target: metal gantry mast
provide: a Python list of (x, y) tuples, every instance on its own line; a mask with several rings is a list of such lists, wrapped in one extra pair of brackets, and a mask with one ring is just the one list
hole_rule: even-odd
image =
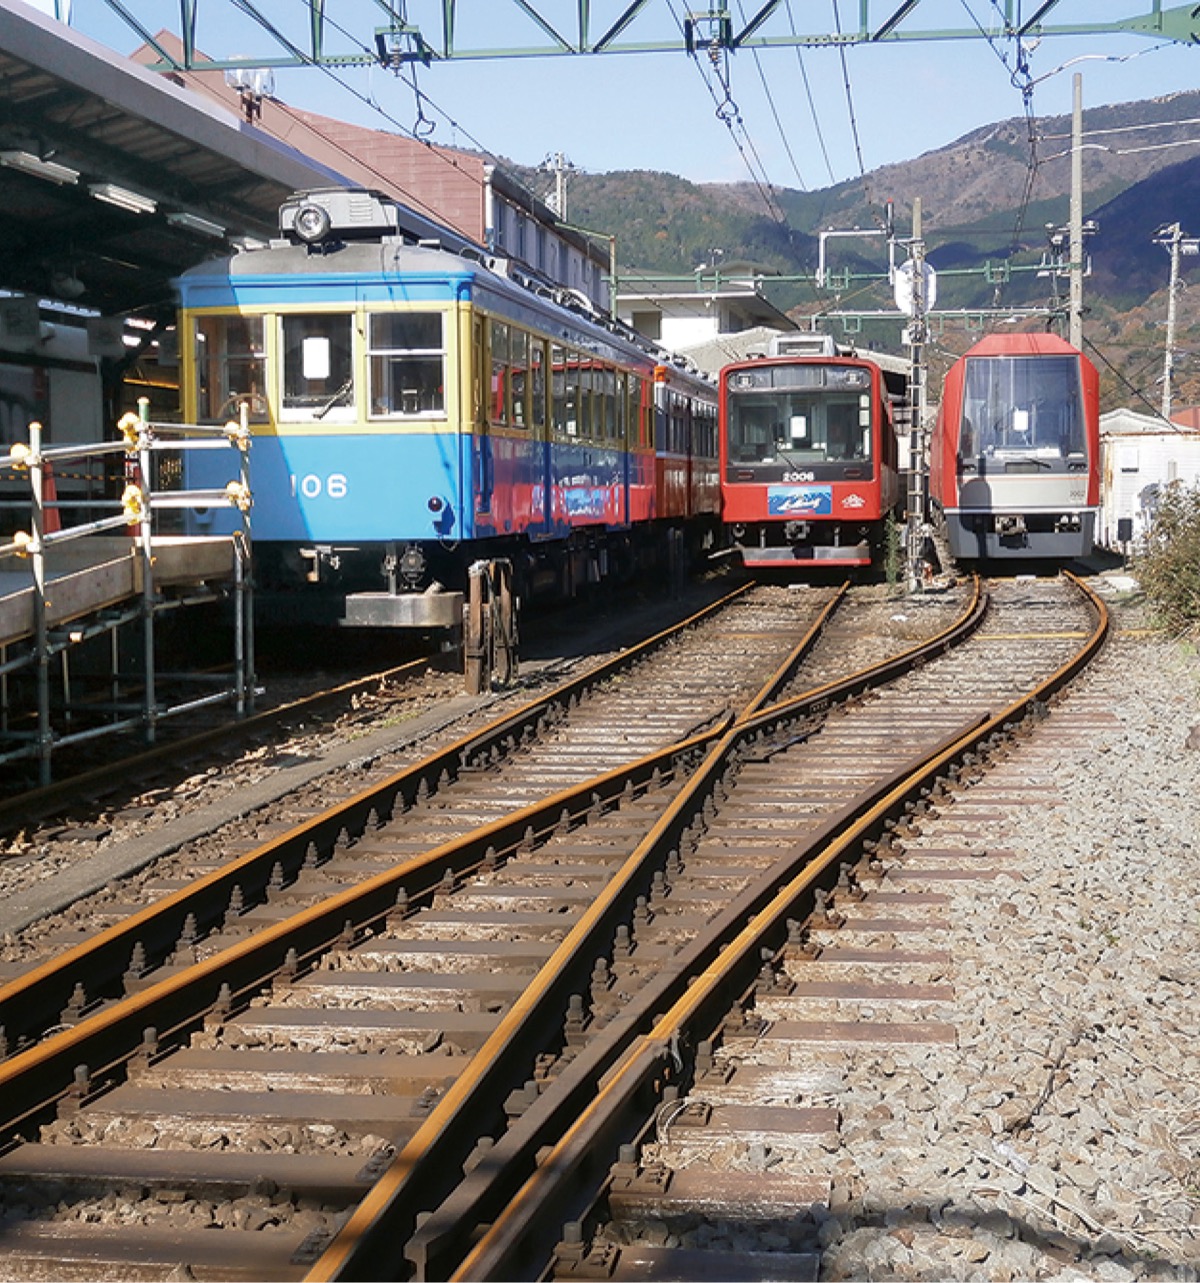
[[(947, 27), (921, 26), (922, 0), (857, 0), (858, 25), (842, 30), (795, 31), (785, 0), (765, 0), (747, 19), (741, 5), (720, 4), (689, 12), (681, 24), (663, 0), (631, 0), (617, 16), (597, 20), (591, 0), (577, 0), (569, 26), (562, 17), (565, 6), (552, 0), (427, 0), (373, 0), (375, 26), (359, 29), (371, 6), (342, 0), (307, 0), (307, 36), (304, 44), (273, 27), (277, 7), (260, 0), (179, 0), (179, 35), (184, 51), (177, 57), (166, 52), (139, 23), (123, 0), (103, 0), (107, 7), (163, 56), (160, 67), (181, 70), (254, 67), (384, 65), (397, 70), (407, 63), (633, 53), (693, 52), (697, 49), (741, 50), (792, 47), (820, 48), (921, 41), (1018, 40), (1064, 36), (1131, 35), (1184, 43), (1200, 43), (1200, 9), (1194, 3), (1163, 8), (1162, 0), (1126, 0), (1127, 16), (1081, 22), (1054, 22), (1063, 0), (995, 0), (984, 23)], [(265, 35), (276, 40), (275, 50), (198, 59), (194, 37), (203, 5), (223, 12), (231, 7), (261, 21)], [(55, 0), (60, 20), (71, 22), (71, 0)]]

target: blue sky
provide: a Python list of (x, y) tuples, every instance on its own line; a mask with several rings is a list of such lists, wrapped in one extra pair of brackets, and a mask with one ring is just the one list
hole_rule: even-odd
[[(373, 127), (420, 131), (436, 143), (475, 147), (531, 165), (558, 151), (586, 171), (663, 169), (696, 181), (746, 181), (754, 169), (774, 186), (814, 189), (945, 146), (973, 128), (1024, 113), (1023, 97), (1010, 78), (1016, 52), (1011, 43), (977, 39), (849, 47), (842, 57), (836, 49), (740, 51), (728, 61), (729, 114), (743, 126), (732, 133), (715, 111), (722, 94), (707, 64), (681, 54), (642, 54), (437, 63), (416, 73), (424, 99), (419, 110), (411, 85), (381, 68), (340, 71), (336, 77), (315, 69), (276, 72), (276, 92), (289, 103)], [(1084, 107), (1147, 98), (1200, 87), (1200, 49), (1138, 36), (1047, 37), (1026, 49), (1034, 115), (1045, 117), (1070, 113), (1074, 72), (1082, 75)], [(229, 0), (200, 0), (197, 46), (212, 57), (276, 54), (280, 46)], [(517, 8), (500, 0), (459, 0), (461, 48), (477, 33), (501, 44), (526, 40)], [(995, 24), (1006, 0), (923, 0), (907, 27), (968, 29)], [(126, 54), (140, 41), (102, 0), (72, 0), (72, 28)], [(374, 0), (325, 0), (332, 42), (370, 44), (383, 15)], [(790, 0), (797, 28), (809, 32), (856, 29), (860, 0)], [(1148, 14), (1152, 0), (1061, 0), (1053, 19), (1066, 25)], [(682, 0), (662, 0), (657, 12), (639, 20), (630, 37), (652, 39), (677, 31), (677, 16), (702, 7)], [(303, 44), (307, 18), (303, 0), (253, 0), (261, 12)], [(123, 0), (148, 29), (178, 28), (178, 6), (160, 0)], [(437, 33), (436, 0), (407, 0), (408, 19)], [(625, 8), (626, 0), (593, 0), (594, 29)], [(537, 0), (542, 13), (560, 10), (567, 31), (575, 0)], [(901, 0), (872, 0), (871, 15), (889, 16)], [(760, 0), (730, 0), (735, 17), (757, 11)], [(56, 0), (35, 0), (34, 6), (53, 13)], [(787, 19), (776, 16), (774, 31), (785, 31)]]

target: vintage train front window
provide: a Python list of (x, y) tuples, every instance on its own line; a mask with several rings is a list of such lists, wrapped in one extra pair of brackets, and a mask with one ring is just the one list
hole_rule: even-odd
[(251, 422), (267, 422), (270, 418), (267, 394), (263, 318), (256, 316), (235, 315), (201, 315), (196, 318), (195, 341), (198, 421), (208, 423), (221, 423), (239, 418), (241, 403), (246, 402)]
[[(445, 345), (442, 314), (438, 312), (382, 312), (368, 316), (368, 369), (370, 412), (373, 417), (445, 417)], [(493, 360), (497, 357), (496, 334), (493, 330)]]
[(1027, 457), (1050, 460), (1086, 455), (1082, 393), (1078, 357), (1068, 354), (1060, 356), (969, 358), (967, 362), (961, 428), (961, 453), (974, 454)]
[(283, 418), (343, 421), (353, 418), (355, 401), (352, 356), (352, 317), (348, 314), (298, 314), (281, 317), (283, 373), (281, 410)]

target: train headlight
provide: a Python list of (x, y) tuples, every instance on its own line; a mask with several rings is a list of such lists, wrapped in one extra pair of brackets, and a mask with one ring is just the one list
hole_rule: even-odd
[(331, 225), (330, 213), (320, 205), (310, 204), (301, 207), (296, 213), (293, 226), (296, 234), (302, 241), (312, 244), (321, 241), (328, 235)]

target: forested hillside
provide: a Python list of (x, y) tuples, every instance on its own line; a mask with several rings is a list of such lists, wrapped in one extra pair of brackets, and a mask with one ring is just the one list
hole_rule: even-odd
[[(775, 189), (769, 206), (754, 184), (697, 185), (665, 172), (572, 173), (568, 188), (568, 222), (615, 236), (621, 274), (627, 281), (641, 274), (685, 276), (714, 265), (753, 264), (765, 273), (771, 300), (794, 315), (892, 306), (886, 283), (870, 281), (887, 267), (883, 237), (830, 242), (835, 288), (819, 291), (814, 286), (819, 230), (881, 227), (887, 200), (894, 203), (897, 235), (909, 234), (914, 200), (920, 199), (927, 255), (939, 273), (940, 308), (1042, 307), (1067, 294), (1066, 282), (1046, 275), (1043, 257), (1048, 248), (1046, 224), (1064, 225), (1069, 217), (1070, 119), (1038, 119), (1035, 142), (1023, 117), (971, 132), (950, 146), (869, 173), (854, 181), (814, 191)], [(1085, 216), (1099, 225), (1088, 246), (1093, 270), (1085, 283), (1085, 338), (1104, 377), (1105, 404), (1158, 408), (1170, 262), (1154, 235), (1161, 226), (1179, 221), (1186, 235), (1200, 235), (1200, 125), (1200, 91), (1086, 111), (1083, 174)], [(1200, 303), (1184, 289), (1179, 296), (1175, 404), (1200, 402)], [(934, 329), (946, 353), (959, 352), (972, 337), (951, 323)], [(900, 350), (900, 324), (876, 326), (870, 341)], [(544, 175), (513, 167), (535, 192), (545, 187)], [(1183, 258), (1183, 282), (1200, 264), (1200, 257)]]

